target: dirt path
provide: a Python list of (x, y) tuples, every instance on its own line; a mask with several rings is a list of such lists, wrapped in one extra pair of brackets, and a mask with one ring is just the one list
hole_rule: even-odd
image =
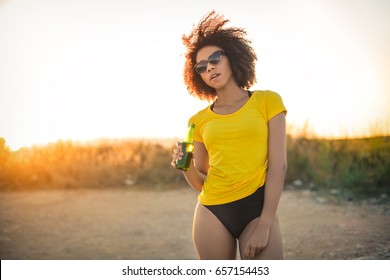
[[(104, 190), (38, 191), (30, 192), (0, 193), (0, 259), (179, 259), (195, 259), (191, 236), (193, 210), (196, 203), (196, 193), (186, 186), (182, 189), (169, 191)], [(284, 191), (278, 215), (280, 220), (284, 244), (285, 259), (390, 259), (390, 212), (388, 207), (368, 205), (345, 205), (317, 204), (310, 193), (302, 191)]]

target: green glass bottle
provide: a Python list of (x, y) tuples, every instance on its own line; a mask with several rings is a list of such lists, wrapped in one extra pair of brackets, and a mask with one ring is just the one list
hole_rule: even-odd
[(188, 130), (187, 135), (184, 141), (180, 142), (182, 149), (183, 154), (182, 159), (176, 161), (176, 168), (179, 169), (186, 171), (188, 170), (192, 159), (194, 148), (193, 138), (195, 125), (193, 123), (188, 126)]

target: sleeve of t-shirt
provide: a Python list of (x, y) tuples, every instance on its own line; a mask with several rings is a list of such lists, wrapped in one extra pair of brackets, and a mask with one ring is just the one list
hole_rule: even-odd
[(268, 121), (278, 114), (282, 112), (286, 113), (287, 115), (287, 111), (283, 103), (283, 101), (281, 97), (278, 93), (270, 91), (267, 91), (265, 95), (265, 108), (267, 117), (267, 121)]
[(188, 122), (188, 125), (193, 124), (191, 123), (195, 124), (194, 133), (194, 141), (199, 142), (203, 142), (202, 135), (201, 137), (200, 130), (200, 126), (198, 121), (197, 120), (197, 115), (195, 115), (191, 117)]

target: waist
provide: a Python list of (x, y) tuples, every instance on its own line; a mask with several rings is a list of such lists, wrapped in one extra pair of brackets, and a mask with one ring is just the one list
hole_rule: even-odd
[(259, 187), (264, 185), (266, 176), (266, 166), (264, 166), (259, 168), (254, 172), (243, 177), (237, 178), (229, 176), (223, 176), (211, 174), (209, 173), (203, 186), (202, 191), (199, 195), (199, 202), (204, 205), (214, 205), (227, 203), (241, 199), (245, 197), (254, 193)]

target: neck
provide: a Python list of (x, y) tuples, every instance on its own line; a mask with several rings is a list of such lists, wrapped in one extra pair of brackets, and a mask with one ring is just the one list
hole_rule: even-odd
[(217, 100), (216, 100), (219, 104), (220, 105), (229, 105), (233, 104), (247, 96), (247, 92), (236, 85), (231, 87), (217, 90)]

